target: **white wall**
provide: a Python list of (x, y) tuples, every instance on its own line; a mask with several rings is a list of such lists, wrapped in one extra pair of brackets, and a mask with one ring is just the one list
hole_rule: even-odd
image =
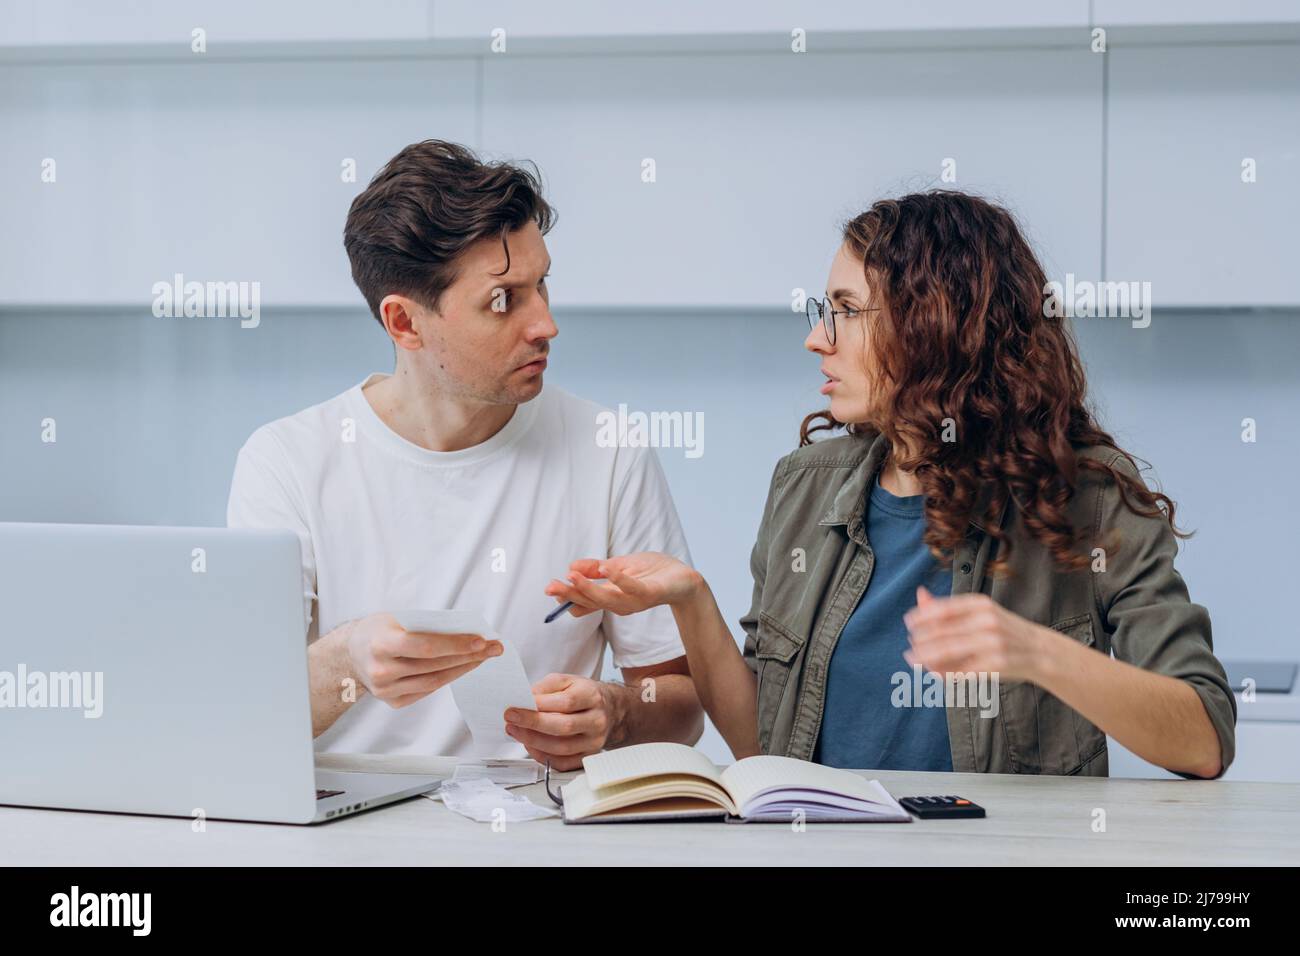
[[(1153, 462), (1185, 525), (1199, 529), (1180, 560), (1195, 599), (1210, 606), (1221, 656), (1296, 658), (1298, 636), (1288, 626), (1290, 544), (1300, 530), (1291, 484), (1300, 464), (1297, 436), (1300, 281), (1292, 264), (1300, 190), (1300, 46), (1293, 40), (1114, 45), (1106, 55), (1089, 50), (1085, 4), (1000, 6), (1006, 25), (991, 33), (961, 22), (894, 21), (907, 49), (836, 49), (829, 23), (804, 55), (791, 54), (779, 9), (754, 13), (765, 32), (731, 52), (660, 47), (636, 53), (613, 47), (523, 56), (420, 50), (401, 45), (412, 32), (480, 46), (478, 7), (396, 3), (364, 40), (393, 43), (372, 53), (336, 45), (353, 36), (344, 3), (305, 41), (290, 20), (254, 21), (235, 6), (214, 34), (245, 44), (237, 55), (189, 56), (184, 15), (140, 30), (74, 17), (57, 30), (33, 7), (0, 37), (0, 520), (221, 524), (234, 451), (256, 425), (320, 400), (391, 364), (391, 349), (351, 285), (340, 239), (347, 204), (381, 163), (406, 142), (435, 135), (540, 164), (561, 219), (552, 239), (556, 312), (562, 328), (548, 380), (613, 406), (705, 412), (705, 456), (661, 452), (695, 554), (733, 622), (749, 603), (747, 559), (772, 463), (793, 446), (800, 417), (819, 405), (814, 361), (801, 353), (801, 320), (789, 312), (791, 289), (821, 287), (840, 221), (880, 195), (937, 185), (944, 159), (955, 159), (958, 185), (1006, 201), (1021, 217), (1053, 274), (1152, 280), (1158, 311), (1150, 329), (1093, 319), (1076, 323), (1105, 420), (1129, 449)], [(188, 278), (262, 282), (264, 313), (258, 330), (226, 320), (157, 320), (148, 312), (152, 284), (180, 272)], [(507, 4), (489, 8), (528, 36), (547, 32)], [(955, 50), (929, 47), (919, 35), (945, 26), (960, 33)], [(58, 445), (38, 441), (43, 417), (58, 418)], [(1258, 158), (1258, 182), (1240, 182), (1241, 157)], [(1240, 442), (1242, 418), (1258, 420), (1259, 442)], [(661, 32), (690, 35), (690, 20), (667, 18)], [(57, 160), (57, 182), (41, 182), (43, 159)], [(656, 183), (641, 181), (642, 159), (656, 159)], [(356, 159), (357, 183), (340, 179), (341, 162)], [(606, 39), (619, 24), (597, 20), (591, 35)], [(1126, 26), (1160, 19), (1137, 11)]]

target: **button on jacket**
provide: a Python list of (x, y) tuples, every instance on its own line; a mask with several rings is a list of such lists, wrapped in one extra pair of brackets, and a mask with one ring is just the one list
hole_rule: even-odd
[[(1234, 759), (1237, 706), (1222, 666), (1213, 653), (1208, 610), (1191, 602), (1183, 579), (1173, 566), (1178, 542), (1163, 518), (1137, 516), (1122, 503), (1117, 485), (1110, 476), (1080, 468), (1075, 495), (1066, 509), (1076, 528), (1087, 532), (1086, 552), (1103, 547), (1104, 570), (1096, 563), (1076, 571), (1062, 571), (1044, 546), (1032, 538), (1014, 509), (1003, 507), (998, 526), (1011, 540), (1009, 576), (985, 575), (996, 543), (976, 517), (952, 557), (952, 594), (983, 592), (1009, 611), (1135, 666), (1186, 681), (1198, 693), (1221, 743), (1221, 774)], [(886, 438), (871, 432), (814, 442), (783, 457), (775, 468), (751, 561), (754, 584), (752, 608), (740, 621), (745, 634), (744, 658), (757, 677), (759, 743), (762, 752), (811, 759), (822, 723), (828, 666), (842, 629), (868, 585), (875, 561), (863, 519), (867, 495), (888, 449)], [(1108, 773), (1107, 739), (1101, 730), (1053, 695), (1030, 682), (1001, 680), (997, 714), (983, 717), (976, 695), (955, 695), (946, 704), (953, 771), (1104, 776)], [(1078, 453), (1137, 477), (1133, 463), (1114, 448), (1095, 446)], [(974, 512), (981, 516), (992, 492), (985, 487)], [(910, 667), (899, 657), (899, 671), (910, 674)]]

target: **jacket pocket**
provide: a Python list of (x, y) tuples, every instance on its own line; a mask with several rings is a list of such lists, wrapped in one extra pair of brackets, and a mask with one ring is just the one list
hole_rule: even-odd
[(788, 724), (793, 712), (792, 706), (783, 713), (783, 706), (793, 673), (799, 666), (799, 655), (806, 641), (806, 635), (800, 635), (771, 616), (765, 610), (759, 613), (756, 634), (758, 733), (760, 751), (769, 754), (774, 729), (781, 718)]
[[(1013, 772), (1065, 775), (1077, 774), (1107, 747), (1107, 738), (1102, 731), (1072, 708), (1039, 686), (1023, 681), (1007, 681), (1000, 684), (1002, 716)], [(1051, 628), (1087, 646), (1096, 648), (1091, 616), (1082, 615), (1054, 623)]]

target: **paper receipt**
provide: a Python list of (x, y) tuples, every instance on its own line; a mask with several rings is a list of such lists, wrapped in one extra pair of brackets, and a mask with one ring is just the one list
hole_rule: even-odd
[(408, 631), (479, 634), (486, 639), (501, 641), (504, 650), (500, 656), (484, 660), (479, 666), (451, 682), (450, 686), (455, 702), (471, 732), (475, 752), (483, 755), (500, 756), (517, 752), (519, 744), (505, 733), (504, 711), (511, 707), (534, 710), (536, 705), (527, 675), (518, 652), (511, 642), (500, 637), (479, 612), (463, 610), (409, 610), (392, 612), (400, 625)]

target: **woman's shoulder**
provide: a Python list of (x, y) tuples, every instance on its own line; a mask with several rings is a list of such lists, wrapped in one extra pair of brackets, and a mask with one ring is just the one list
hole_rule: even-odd
[(823, 515), (830, 503), (855, 476), (870, 453), (877, 434), (856, 433), (830, 438), (824, 438), (795, 449), (778, 460), (772, 472), (765, 511), (765, 522), (779, 514), (783, 523), (815, 520)]
[(1135, 491), (1141, 488), (1150, 492), (1152, 487), (1133, 456), (1115, 446), (1095, 445), (1076, 449), (1079, 460), (1094, 462), (1097, 467), (1081, 466), (1078, 471), (1074, 506), (1076, 522), (1090, 526), (1100, 533), (1115, 532), (1124, 538), (1142, 540), (1151, 543), (1173, 540), (1170, 524), (1162, 511), (1135, 500)]
[(1088, 489), (1098, 495), (1120, 495), (1119, 484), (1116, 474), (1145, 483), (1142, 471), (1130, 454), (1112, 445), (1096, 444), (1076, 447), (1075, 452), (1079, 465), (1077, 477), (1079, 487)]
[(1114, 465), (1118, 462), (1125, 462), (1131, 466), (1131, 462), (1126, 453), (1112, 445), (1100, 444), (1085, 445), (1077, 446), (1074, 448), (1077, 458), (1090, 460), (1105, 466)]
[(778, 476), (809, 468), (855, 468), (865, 459), (879, 434), (872, 431), (864, 431), (857, 433), (816, 440), (795, 449), (780, 459), (777, 464)]

